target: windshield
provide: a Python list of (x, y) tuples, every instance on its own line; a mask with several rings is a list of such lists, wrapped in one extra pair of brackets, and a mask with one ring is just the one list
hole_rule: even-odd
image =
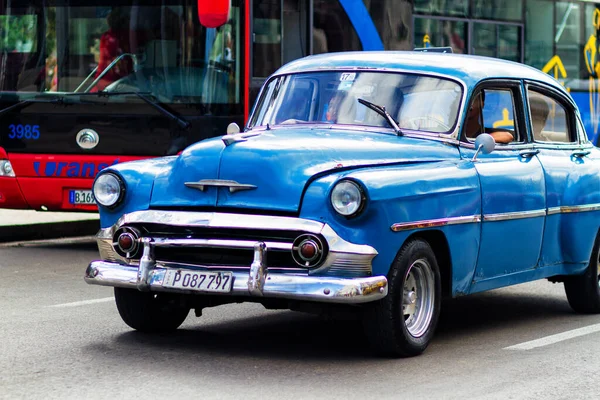
[(401, 129), (441, 133), (451, 132), (458, 118), (458, 113), (463, 91), (460, 85), (450, 80), (413, 74), (373, 72), (347, 72), (331, 71), (280, 76), (270, 81), (265, 88), (250, 123), (250, 127), (256, 126), (307, 123), (343, 124), (385, 127), (390, 127), (390, 122), (382, 115), (360, 103), (359, 99), (384, 107)]
[[(234, 0), (228, 23), (216, 29), (208, 29), (199, 25), (197, 0), (162, 0), (150, 4), (136, 0), (110, 0), (90, 2), (81, 0), (31, 1), (3, 1), (0, 11), (0, 87), (3, 99), (14, 97), (21, 99), (42, 94), (100, 92), (147, 92), (162, 103), (201, 103), (206, 106), (217, 105), (225, 106), (238, 105), (241, 109), (241, 20), (239, 2)], [(103, 99), (117, 102), (141, 102), (137, 96), (111, 96)]]

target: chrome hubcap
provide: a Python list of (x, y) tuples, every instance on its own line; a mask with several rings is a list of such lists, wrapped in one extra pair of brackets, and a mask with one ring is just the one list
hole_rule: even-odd
[(430, 324), (433, 314), (435, 295), (435, 286), (434, 275), (430, 265), (425, 259), (418, 259), (409, 267), (404, 281), (402, 305), (402, 316), (406, 327), (409, 333), (414, 337), (420, 337), (425, 334)]

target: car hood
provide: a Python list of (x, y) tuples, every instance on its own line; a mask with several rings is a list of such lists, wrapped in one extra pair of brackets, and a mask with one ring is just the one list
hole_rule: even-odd
[[(156, 178), (151, 203), (155, 207), (209, 207), (246, 208), (293, 212), (299, 211), (302, 195), (307, 184), (311, 179), (330, 172), (377, 165), (423, 162), (432, 162), (457, 157), (457, 149), (437, 141), (397, 136), (388, 134), (352, 130), (314, 129), (304, 127), (271, 129), (226, 146), (221, 139), (213, 139), (201, 142), (185, 150), (169, 171), (165, 171)], [(218, 184), (229, 180), (245, 186), (241, 189), (211, 186), (216, 182), (200, 185), (207, 180), (218, 180)], [(194, 187), (188, 187), (194, 182), (199, 184)]]

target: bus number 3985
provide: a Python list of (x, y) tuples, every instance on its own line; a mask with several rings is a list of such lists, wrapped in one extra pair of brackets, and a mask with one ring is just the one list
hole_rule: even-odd
[(12, 124), (8, 126), (10, 131), (8, 135), (8, 139), (17, 139), (36, 140), (40, 138), (40, 134), (39, 125), (28, 125), (16, 124)]

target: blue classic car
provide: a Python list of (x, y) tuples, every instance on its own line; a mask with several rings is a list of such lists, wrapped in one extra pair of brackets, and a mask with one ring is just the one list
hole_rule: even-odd
[(177, 156), (115, 165), (100, 172), (92, 188), (100, 209), (102, 228), (96, 236), (102, 260), (91, 262), (84, 277), (89, 284), (114, 286), (118, 311), (126, 324), (140, 331), (176, 330), (193, 308), (199, 317), (204, 307), (246, 301), (262, 303), (265, 307), (309, 311), (352, 311), (361, 318), (370, 343), (379, 353), (409, 357), (423, 352), (432, 339), (440, 313), (442, 296), (455, 297), (543, 278), (564, 283), (568, 300), (574, 311), (600, 313), (600, 151), (588, 141), (576, 106), (568, 92), (550, 76), (524, 65), (488, 58), (450, 54), (407, 52), (360, 52), (312, 56), (287, 64), (266, 81), (244, 132), (232, 126), (229, 134), (194, 144)]

